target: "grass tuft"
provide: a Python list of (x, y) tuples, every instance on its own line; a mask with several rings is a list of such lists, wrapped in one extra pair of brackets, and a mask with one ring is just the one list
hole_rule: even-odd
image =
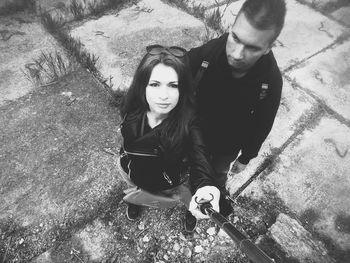
[[(161, 0), (170, 5), (175, 6), (180, 9), (194, 16), (195, 17), (200, 19), (205, 22), (206, 31), (203, 36), (199, 38), (205, 42), (225, 32), (225, 30), (221, 22), (222, 16), (221, 11), (220, 13), (219, 7), (213, 12), (209, 15), (207, 15), (207, 8), (200, 4), (194, 4), (189, 2), (189, 0)], [(226, 4), (226, 9), (228, 5), (233, 0), (228, 0)], [(216, 6), (219, 6), (218, 2)], [(213, 32), (213, 30), (216, 31), (217, 32)]]
[(199, 36), (199, 40), (203, 43), (205, 43), (212, 39), (216, 38), (220, 36), (220, 33), (210, 28), (206, 25), (205, 26), (205, 32)]
[(196, 5), (193, 5), (191, 9), (190, 9), (192, 14), (197, 18), (201, 19), (205, 19), (205, 13), (206, 9), (205, 6), (204, 6), (200, 4)]
[(210, 15), (206, 17), (206, 22), (208, 26), (217, 31), (220, 33), (223, 33), (224, 31), (221, 21), (222, 15), (220, 12), (219, 8), (216, 8), (216, 10), (210, 14)]
[(78, 20), (82, 20), (84, 17), (84, 8), (82, 2), (79, 0), (72, 0), (70, 4), (69, 9), (72, 14), (74, 18), (74, 19)]
[[(121, 91), (113, 91), (111, 82), (110, 80), (108, 84), (108, 79), (104, 78), (97, 68), (97, 63), (99, 59), (95, 54), (92, 54), (85, 50), (81, 41), (70, 36), (63, 26), (64, 24), (60, 18), (54, 19), (50, 14), (46, 13), (42, 15), (41, 20), (44, 26), (57, 40), (67, 50), (69, 57), (78, 62), (81, 66), (89, 71), (105, 88), (111, 95), (117, 106), (120, 102), (120, 98), (124, 95)], [(61, 72), (56, 68), (60, 69), (64, 66), (59, 67), (51, 67), (51, 71), (56, 72)], [(50, 56), (47, 60), (51, 61)], [(56, 58), (56, 63), (58, 62)]]
[(95, 0), (92, 0), (92, 1), (88, 3), (88, 7), (89, 13), (90, 15), (97, 16), (97, 17), (102, 15), (105, 11), (109, 9), (108, 4), (108, 2)]
[(39, 85), (43, 85), (57, 81), (61, 77), (75, 70), (77, 66), (69, 60), (65, 60), (61, 54), (57, 51), (52, 53), (46, 52), (42, 52), (38, 59), (34, 60), (34, 62), (25, 65), (26, 71), (24, 72), (27, 77), (34, 83)]
[(111, 9), (118, 10), (122, 9), (123, 8), (130, 3), (134, 4), (138, 1), (126, 0), (101, 0), (103, 1), (95, 0), (91, 0), (87, 5), (88, 13), (91, 15), (99, 17), (99, 16), (103, 15), (106, 11)]
[(78, 41), (69, 35), (69, 33), (64, 30), (62, 20), (53, 18), (50, 14), (46, 13), (42, 15), (42, 22), (45, 28), (61, 43), (68, 52), (71, 55), (84, 67), (88, 69), (91, 73), (97, 73), (98, 71), (96, 65), (98, 58), (93, 54), (88, 53), (87, 51), (82, 48), (82, 44), (79, 39)]
[(48, 13), (43, 13), (41, 16), (41, 22), (49, 33), (54, 34), (55, 34), (60, 31), (60, 29), (64, 26), (65, 22), (62, 16), (56, 16), (56, 18), (54, 18)]
[[(41, 20), (43, 25), (67, 51), (70, 58), (81, 65), (81, 66), (89, 71), (93, 76), (96, 79), (101, 83), (114, 100), (116, 106), (119, 106), (121, 98), (125, 95), (122, 90), (112, 90), (111, 78), (104, 78), (97, 68), (97, 63), (99, 59), (95, 54), (92, 54), (85, 50), (81, 41), (73, 38), (70, 35), (65, 28), (66, 21), (61, 16), (57, 15), (54, 17), (48, 13), (43, 13), (41, 16)], [(129, 5), (137, 4), (138, 0), (103, 0), (99, 2), (92, 0), (92, 2), (87, 2), (87, 0), (82, 0), (83, 4), (77, 0), (72, 0), (69, 10), (73, 15), (75, 19), (83, 19), (89, 15), (100, 16), (106, 11), (112, 9), (119, 11)], [(60, 72), (59, 69), (63, 66), (55, 67), (56, 68), (51, 67), (51, 71), (56, 72)], [(50, 56), (46, 56), (50, 62), (52, 60)], [(55, 63), (59, 63), (56, 58)]]

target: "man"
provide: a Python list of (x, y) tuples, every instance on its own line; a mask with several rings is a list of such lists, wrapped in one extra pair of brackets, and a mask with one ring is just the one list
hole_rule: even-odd
[[(194, 77), (203, 65), (202, 76), (198, 82), (196, 89), (198, 112), (201, 122), (204, 139), (212, 156), (212, 163), (217, 175), (216, 182), (219, 187), (224, 187), (229, 176), (243, 171), (251, 159), (257, 156), (261, 146), (271, 130), (280, 102), (282, 86), (282, 77), (272, 52), (271, 47), (283, 28), (286, 9), (284, 0), (246, 0), (239, 12), (235, 21), (227, 33), (216, 39), (210, 41), (202, 46), (191, 49), (188, 53)], [(197, 218), (204, 217), (198, 210), (194, 199), (200, 200), (208, 198), (208, 193), (201, 191), (193, 196), (190, 206), (191, 211)], [(211, 201), (217, 207), (218, 200)], [(203, 61), (209, 62), (207, 69)]]

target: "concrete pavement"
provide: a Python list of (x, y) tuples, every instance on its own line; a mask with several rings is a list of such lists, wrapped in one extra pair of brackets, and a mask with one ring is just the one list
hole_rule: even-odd
[[(19, 69), (30, 63), (43, 51), (58, 50), (64, 54), (59, 42), (43, 30), (34, 14), (21, 13), (1, 18), (0, 57), (1, 130), (0, 225), (0, 257), (10, 262), (248, 262), (223, 232), (216, 233), (211, 222), (202, 221), (193, 241), (182, 236), (180, 221), (184, 208), (157, 211), (149, 209), (137, 224), (129, 224), (124, 217), (124, 206), (120, 202), (122, 185), (116, 174), (115, 161), (119, 138), (116, 131), (120, 118), (111, 98), (102, 85), (86, 71), (79, 70), (48, 85), (34, 85), (21, 75)], [(273, 50), (283, 74), (284, 84), (281, 105), (272, 131), (262, 148), (258, 157), (251, 162), (245, 171), (230, 180), (230, 193), (235, 199), (233, 223), (253, 239), (277, 262), (350, 262), (350, 164), (350, 107), (349, 54), (350, 32), (348, 18), (350, 14), (348, 3), (340, 0), (304, 1), (288, 0), (286, 24)], [(180, 45), (188, 49), (201, 44), (206, 37), (205, 24), (193, 15), (159, 0), (142, 0), (117, 12), (111, 11), (100, 17), (88, 17), (82, 21), (72, 21), (72, 16), (66, 16), (71, 36), (81, 41), (85, 49), (99, 57), (98, 66), (101, 74), (113, 84), (113, 89), (126, 89), (146, 45), (153, 43)], [(193, 1), (187, 1), (187, 7), (193, 4), (203, 4), (207, 16), (218, 8), (222, 13), (221, 24), (225, 28), (237, 13), (242, 1)], [(68, 13), (70, 1), (36, 1), (42, 9), (64, 14)], [(29, 28), (37, 28), (34, 35)], [(67, 55), (67, 60), (74, 60)]]

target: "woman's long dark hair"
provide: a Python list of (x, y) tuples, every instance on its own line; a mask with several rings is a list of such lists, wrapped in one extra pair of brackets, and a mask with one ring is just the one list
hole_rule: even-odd
[(146, 54), (141, 61), (136, 71), (131, 85), (121, 104), (120, 111), (123, 118), (126, 114), (138, 112), (143, 113), (149, 111), (149, 106), (146, 100), (146, 88), (149, 82), (150, 77), (154, 67), (159, 64), (163, 64), (172, 68), (175, 70), (178, 76), (179, 101), (173, 110), (172, 109), (167, 118), (162, 123), (161, 138), (167, 138), (168, 145), (163, 145), (169, 150), (184, 150), (188, 144), (189, 124), (193, 118), (194, 112), (194, 98), (191, 72), (187, 55), (180, 58), (174, 56), (165, 50), (163, 52), (156, 55)]

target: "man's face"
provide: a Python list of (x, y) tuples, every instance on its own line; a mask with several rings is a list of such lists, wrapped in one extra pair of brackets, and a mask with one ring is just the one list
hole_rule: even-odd
[(273, 29), (263, 30), (259, 30), (253, 27), (248, 21), (244, 13), (241, 13), (237, 18), (229, 33), (226, 45), (226, 51), (228, 63), (232, 68), (233, 75), (239, 77), (245, 75), (247, 72), (256, 62), (262, 55), (266, 54), (270, 51), (271, 47), (271, 42), (275, 35), (275, 31)]

